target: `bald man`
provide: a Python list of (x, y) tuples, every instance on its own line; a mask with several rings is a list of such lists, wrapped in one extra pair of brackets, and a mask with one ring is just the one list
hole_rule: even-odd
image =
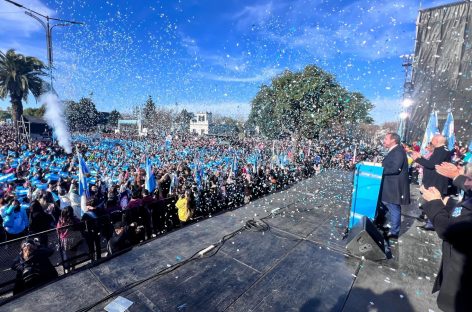
[[(452, 154), (445, 145), (447, 141), (443, 135), (438, 134), (433, 136), (431, 144), (434, 149), (429, 159), (424, 158), (420, 153), (416, 152), (411, 153), (414, 161), (423, 167), (423, 186), (427, 189), (430, 187), (435, 187), (440, 192), (443, 197), (448, 194), (448, 186), (450, 183), (450, 179), (437, 173), (435, 169), (435, 166), (445, 162), (450, 163)], [(434, 230), (431, 222), (428, 222), (425, 226), (421, 227), (425, 230)]]

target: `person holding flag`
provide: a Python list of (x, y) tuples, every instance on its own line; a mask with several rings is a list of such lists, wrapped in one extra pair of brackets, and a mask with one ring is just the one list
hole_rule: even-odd
[(146, 164), (145, 168), (146, 172), (145, 185), (145, 189), (149, 191), (149, 193), (153, 193), (156, 187), (156, 182), (154, 174), (152, 170), (152, 166), (151, 161), (149, 157), (146, 157)]
[(79, 186), (79, 190), (78, 193), (80, 197), (81, 201), (81, 211), (82, 209), (81, 217), (87, 210), (87, 200), (90, 196), (89, 186), (88, 185), (87, 176), (89, 173), (89, 171), (85, 162), (81, 155), (77, 152), (79, 168), (78, 176), (79, 180), (78, 182)]
[(235, 177), (237, 176), (238, 168), (238, 162), (236, 154), (233, 158), (232, 166), (232, 170)]

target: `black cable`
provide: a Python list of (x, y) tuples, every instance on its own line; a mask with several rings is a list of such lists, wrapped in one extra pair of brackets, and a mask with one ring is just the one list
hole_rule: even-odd
[(210, 250), (211, 254), (208, 255), (204, 254), (200, 257), (196, 257), (201, 253), (201, 250), (195, 253), (189, 258), (170, 267), (164, 269), (148, 277), (138, 281), (133, 282), (117, 290), (96, 302), (90, 305), (80, 309), (76, 312), (84, 312), (89, 311), (104, 302), (124, 292), (151, 280), (157, 278), (174, 271), (186, 264), (193, 261), (205, 258), (210, 258), (217, 254), (220, 249), (227, 241), (235, 236), (245, 230), (252, 231), (266, 231), (270, 229), (269, 225), (263, 221), (248, 220), (244, 226), (222, 237), (213, 250), (215, 251)]

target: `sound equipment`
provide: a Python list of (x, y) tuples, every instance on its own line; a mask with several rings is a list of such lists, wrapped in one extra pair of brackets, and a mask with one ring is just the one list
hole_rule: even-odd
[(381, 233), (377, 229), (370, 219), (364, 216), (360, 220), (356, 225), (348, 234), (348, 241), (346, 248), (351, 254), (362, 257), (362, 256), (367, 259), (376, 261), (386, 259), (384, 239)]

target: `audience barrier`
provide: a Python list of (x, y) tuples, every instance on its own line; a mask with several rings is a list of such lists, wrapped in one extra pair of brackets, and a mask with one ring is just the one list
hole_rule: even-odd
[[(54, 251), (50, 259), (60, 276), (67, 274), (73, 269), (97, 264), (111, 256), (107, 248), (108, 241), (114, 232), (113, 224), (121, 220), (127, 225), (133, 225), (136, 237), (135, 244), (139, 244), (184, 226), (179, 220), (175, 204), (178, 199), (175, 195), (140, 207), (104, 213), (95, 220), (95, 225), (99, 227), (100, 253), (93, 250), (94, 239), (88, 232), (90, 226), (88, 222), (82, 221), (78, 224), (60, 229), (53, 229), (39, 233), (35, 233), (16, 239), (0, 243), (0, 305), (9, 299), (15, 283), (16, 272), (11, 267), (15, 260), (19, 258), (22, 243), (27, 239), (33, 239), (37, 243)], [(194, 222), (225, 211), (237, 208), (245, 203), (245, 188), (249, 187), (245, 180), (238, 180), (234, 183), (226, 186), (226, 193), (219, 188), (205, 187), (201, 190), (194, 192), (195, 206), (192, 219), (187, 224)], [(255, 178), (251, 183), (251, 200), (280, 190), (289, 186), (300, 179), (306, 178), (314, 174), (314, 170), (310, 167), (306, 167), (301, 170), (292, 170), (279, 177), (276, 184), (264, 179)], [(72, 235), (77, 238), (73, 247), (66, 251), (60, 242), (59, 231), (67, 229), (71, 231)]]

